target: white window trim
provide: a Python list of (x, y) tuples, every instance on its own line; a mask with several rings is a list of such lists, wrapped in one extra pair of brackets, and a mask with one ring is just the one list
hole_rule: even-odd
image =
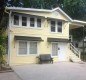
[[(54, 33), (57, 34), (55, 33), (63, 34), (63, 22), (61, 20), (62, 24), (62, 32), (58, 32), (57, 29), (58, 31), (57, 27), (58, 29), (57, 22), (60, 22), (56, 20), (50, 20), (49, 23), (50, 29), (50, 33)], [(55, 21), (55, 32), (52, 32), (51, 29), (51, 21)]]
[[(43, 26), (44, 23), (43, 18), (35, 17), (31, 17), (35, 19), (35, 24), (34, 25), (36, 26), (32, 27), (30, 25), (30, 17), (31, 19), (30, 15), (29, 17), (25, 15), (22, 15), (14, 14), (12, 18), (12, 26), (18, 28), (25, 28), (38, 29), (43, 29), (44, 25)], [(19, 25), (14, 25), (14, 15), (18, 15), (19, 17)], [(27, 26), (22, 26), (22, 16), (27, 17)], [(41, 19), (41, 27), (37, 27), (37, 19)]]
[(14, 25), (14, 15), (10, 18), (12, 18), (12, 26), (15, 27), (19, 27), (21, 22), (20, 21), (20, 15), (14, 14), (18, 16), (19, 16), (19, 25)]
[[(26, 15), (22, 15), (20, 20), (21, 20), (21, 22), (20, 22), (22, 27), (27, 27), (28, 25), (28, 17)], [(22, 21), (22, 17), (26, 17), (26, 22), (27, 26), (22, 26)]]
[[(21, 40), (17, 40), (17, 46), (16, 44), (17, 52), (17, 56), (35, 56), (39, 55), (38, 50), (39, 49), (38, 46), (38, 42), (36, 41), (27, 41)], [(21, 55), (19, 53), (19, 41), (22, 41), (27, 42), (27, 54)], [(29, 51), (30, 46), (30, 42), (37, 42), (37, 54), (30, 54)]]
[[(32, 27), (29, 25), (29, 29), (30, 28), (34, 28), (41, 29), (42, 27), (42, 21), (43, 19), (37, 17), (31, 17), (33, 18), (34, 18), (34, 22), (35, 20), (34, 25), (36, 26)], [(37, 19), (41, 19), (41, 27), (39, 27), (41, 28), (37, 27)], [(29, 23), (30, 25), (30, 18), (31, 18), (30, 16), (29, 18)]]
[(52, 45), (53, 43), (57, 43), (58, 45), (58, 42), (51, 42), (51, 57), (58, 57), (58, 52), (56, 56), (53, 56), (52, 53)]

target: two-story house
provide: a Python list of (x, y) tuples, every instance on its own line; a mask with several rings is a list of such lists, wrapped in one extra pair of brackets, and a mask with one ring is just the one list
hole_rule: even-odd
[(71, 58), (74, 61), (81, 61), (80, 59), (80, 55), (79, 50), (78, 52), (70, 42), (69, 44), (69, 30), (72, 29), (80, 27), (84, 27), (85, 24), (86, 26), (86, 22), (82, 21), (76, 20), (71, 19), (65, 12), (58, 7), (54, 9), (50, 10), (44, 9), (24, 8), (16, 7), (7, 7), (6, 9), (9, 13), (9, 18), (8, 35), (8, 62), (10, 65), (23, 64), (34, 63), (38, 63), (37, 55), (38, 56), (40, 54), (51, 54), (54, 60), (54, 62), (63, 61), (69, 61)]

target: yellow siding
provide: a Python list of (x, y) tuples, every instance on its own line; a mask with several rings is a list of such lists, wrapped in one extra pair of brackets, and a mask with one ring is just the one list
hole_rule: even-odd
[[(63, 32), (61, 33), (51, 33), (50, 31), (50, 27), (49, 22), (45, 19), (44, 18), (42, 25), (42, 29), (38, 29), (26, 28), (20, 28), (16, 27), (18, 28), (12, 26), (10, 31), (11, 37), (11, 42), (9, 43), (11, 43), (10, 47), (11, 45), (10, 63), (11, 65), (16, 64), (24, 64), (33, 63), (37, 63), (38, 61), (36, 57), (38, 55), (34, 55), (22, 56), (18, 56), (17, 53), (17, 43), (14, 39), (15, 34), (17, 37), (17, 35), (20, 36), (28, 36), (39, 37), (43, 38), (41, 39), (45, 41), (41, 42), (39, 42), (38, 45), (38, 53), (41, 54), (51, 54), (51, 43), (47, 42), (47, 38), (49, 37), (56, 38), (69, 39), (69, 23), (67, 22), (63, 22)], [(50, 13), (51, 14), (43, 13), (36, 13), (30, 12), (26, 14), (33, 14), (37, 15), (50, 17), (64, 19), (62, 20), (67, 20), (62, 14), (58, 12), (56, 16), (56, 13), (53, 12), (52, 14)], [(58, 60), (58, 57), (56, 58), (55, 56), (54, 61), (55, 62), (59, 61)]]

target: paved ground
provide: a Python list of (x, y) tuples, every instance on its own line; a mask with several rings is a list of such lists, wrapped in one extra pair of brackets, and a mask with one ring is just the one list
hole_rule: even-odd
[(86, 80), (86, 63), (82, 64), (76, 63), (62, 62), (57, 62), (59, 63), (49, 64), (33, 64), (25, 65), (17, 66), (13, 66), (13, 68), (17, 74), (18, 75), (23, 79), (21, 80)]
[(5, 73), (0, 73), (0, 80), (21, 80), (15, 72), (7, 72)]

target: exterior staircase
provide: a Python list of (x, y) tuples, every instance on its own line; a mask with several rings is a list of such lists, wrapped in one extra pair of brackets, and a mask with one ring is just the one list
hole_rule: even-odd
[(81, 62), (80, 55), (81, 57), (81, 55), (80, 51), (75, 48), (70, 42), (69, 44), (69, 60), (73, 62)]

